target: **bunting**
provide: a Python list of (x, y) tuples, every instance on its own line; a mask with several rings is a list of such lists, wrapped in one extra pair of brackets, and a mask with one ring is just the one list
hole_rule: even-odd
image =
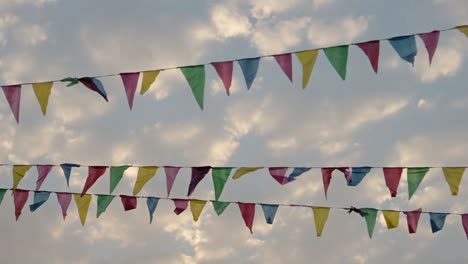
[(20, 103), (21, 95), (21, 85), (9, 85), (7, 86), (2, 86), (2, 89), (8, 103), (17, 123), (19, 124)]
[(17, 189), (13, 193), (14, 203), (15, 209), (15, 213), (16, 221), (18, 220), (20, 215), (21, 215), (22, 211), (23, 208), (28, 199), (29, 195), (29, 192), (30, 191)]
[(365, 218), (366, 223), (368, 232), (369, 238), (372, 238), (376, 222), (377, 214), (378, 211), (376, 209), (372, 208), (361, 208), (360, 210), (359, 208), (360, 215)]
[(409, 233), (411, 234), (416, 232), (419, 220), (422, 210), (420, 207), (419, 209), (412, 211), (407, 211), (403, 212), (407, 217), (407, 221)]
[(269, 204), (261, 204), (261, 205), (265, 218), (267, 224), (273, 224), (274, 219), (276, 214), (279, 207), (279, 205)]
[(37, 168), (38, 178), (36, 182), (36, 191), (39, 190), (42, 184), (50, 172), (53, 167), (53, 165), (37, 165), (36, 168)]
[(226, 183), (232, 170), (232, 168), (228, 167), (224, 168), (213, 168), (212, 171), (212, 175), (213, 183), (215, 194), (215, 200), (219, 200), (220, 197)]
[(174, 212), (177, 216), (178, 215), (185, 211), (187, 209), (189, 201), (185, 199), (172, 199), (174, 203), (175, 207)]
[(89, 166), (88, 169), (88, 176), (86, 180), (85, 184), (81, 193), (81, 196), (83, 196), (94, 184), (105, 172), (107, 168), (106, 166)]
[(137, 195), (148, 181), (152, 179), (155, 175), (159, 167), (155, 166), (147, 166), (143, 167), (139, 167), (137, 178), (134, 187), (133, 191), (133, 195)]
[(408, 194), (408, 199), (412, 199), (411, 198), (419, 186), (425, 176), (429, 170), (429, 168), (427, 167), (422, 167), (418, 168), (408, 168), (407, 171), (408, 191), (409, 195)]
[(140, 73), (139, 72), (135, 72), (133, 73), (120, 73), (120, 76), (122, 80), (127, 98), (130, 109), (131, 111), (133, 107), (134, 97), (138, 83)]
[(50, 82), (34, 83), (32, 84), (33, 90), (36, 97), (41, 108), (41, 110), (43, 114), (44, 117), (46, 114), (49, 98), (53, 84), (53, 82), (49, 81)]
[(462, 223), (465, 233), (467, 237), (468, 240), (468, 214), (462, 214)]
[(1, 206), (4, 197), (7, 190), (8, 189), (0, 189), (0, 204)]
[(383, 210), (382, 212), (388, 229), (392, 229), (398, 227), (399, 224), (399, 220), (400, 212), (396, 211), (388, 210)]
[(99, 218), (100, 215), (105, 212), (107, 208), (113, 200), (115, 196), (111, 195), (97, 195), (97, 209), (96, 218)]
[(92, 199), (92, 195), (90, 194), (73, 194), (78, 212), (80, 219), (82, 225), (84, 226), (86, 221), (87, 216), (89, 207)]
[(459, 26), (455, 27), (457, 30), (464, 34), (465, 34), (466, 37), (468, 37), (468, 26), (464, 25), (466, 26)]
[(353, 167), (352, 170), (351, 175), (351, 179), (352, 180), (348, 181), (348, 186), (357, 186), (370, 171), (373, 168), (366, 166), (362, 167)]
[(78, 79), (84, 86), (100, 95), (108, 102), (107, 92), (106, 92), (102, 83), (99, 79), (92, 77), (84, 77)]
[(194, 66), (189, 66), (180, 68), (183, 74), (190, 86), (193, 94), (201, 110), (203, 110), (204, 100), (205, 77), (205, 70), (204, 65), (198, 65)]
[(297, 52), (295, 53), (300, 62), (302, 66), (303, 79), (302, 80), (302, 88), (304, 89), (306, 88), (308, 83), (316, 61), (318, 54), (318, 50), (309, 50), (311, 51), (307, 51)]
[(243, 176), (247, 174), (258, 170), (264, 168), (262, 167), (242, 167), (237, 169), (232, 178), (233, 179), (238, 179)]
[(390, 44), (402, 59), (410, 63), (414, 66), (414, 61), (417, 54), (417, 49), (414, 35), (410, 35), (412, 36), (402, 36), (391, 38), (389, 40)]
[(444, 173), (445, 179), (449, 186), (452, 194), (454, 196), (458, 195), (459, 190), (459, 186), (465, 170), (465, 167), (444, 167), (446, 168), (442, 168)]
[(231, 203), (227, 202), (217, 201), (212, 201), (212, 204), (215, 211), (218, 216), (220, 216), (229, 205)]
[(330, 208), (322, 207), (312, 207), (316, 229), (317, 237), (321, 237), (323, 230), (328, 218), (330, 210)]
[(143, 74), (141, 87), (140, 94), (142, 95), (146, 93), (150, 88), (155, 81), (160, 72), (160, 70), (155, 70), (153, 71), (144, 71)]
[(166, 176), (167, 195), (169, 197), (173, 184), (180, 169), (180, 167), (172, 167), (166, 166), (164, 167)]
[(341, 78), (343, 80), (347, 79), (346, 78), (346, 71), (348, 55), (348, 50), (349, 46), (345, 45), (347, 46), (341, 46), (326, 48), (325, 47), (324, 52), (329, 61)]
[(445, 223), (446, 217), (449, 214), (445, 213), (429, 213), (432, 233), (435, 233), (441, 230), (442, 230), (443, 227)]
[(283, 185), (286, 184), (290, 182), (289, 177), (285, 176), (286, 173), (288, 169), (287, 167), (272, 167), (268, 169), (270, 174), (279, 184)]
[(297, 167), (293, 169), (293, 170), (288, 177), (289, 179), (287, 180), (292, 181), (295, 179), (295, 178), (312, 169), (311, 167)]
[(378, 66), (380, 50), (380, 41), (378, 40), (374, 40), (376, 41), (371, 41), (363, 43), (360, 43), (356, 44), (365, 54), (368, 58), (375, 73), (377, 74), (378, 72)]
[(149, 213), (150, 220), (150, 224), (151, 224), (153, 220), (153, 216), (159, 201), (159, 198), (155, 197), (147, 197), (147, 206)]
[(240, 210), (241, 214), (241, 215), (243, 219), (246, 226), (247, 227), (249, 228), (251, 234), (253, 234), (253, 224), (255, 213), (255, 204), (251, 203), (240, 203), (239, 201), (238, 206)]
[(273, 56), (276, 61), (288, 78), (291, 82), (293, 81), (292, 78), (292, 57), (290, 53), (289, 54), (285, 54), (275, 55)]
[(192, 172), (191, 179), (188, 190), (187, 196), (189, 196), (192, 194), (196, 187), (199, 183), (206, 175), (210, 170), (212, 168), (209, 166), (205, 166), (201, 167), (192, 167)]
[(50, 192), (42, 191), (38, 191), (34, 192), (34, 199), (33, 204), (30, 205), (30, 211), (33, 212), (36, 210), (48, 200), (50, 196)]
[(430, 66), (432, 64), (432, 60), (438, 45), (438, 44), (440, 33), (439, 31), (434, 31), (427, 33), (423, 33), (419, 34), (419, 37), (422, 39), (426, 49), (428, 53), (429, 58), (429, 62)]
[(204, 208), (206, 204), (206, 201), (202, 200), (199, 200), (193, 199), (191, 200), (190, 201), (190, 208), (192, 213), (193, 219), (196, 223), (198, 220), (200, 215)]
[(112, 166), (110, 169), (110, 188), (109, 192), (111, 195), (123, 177), (125, 171), (132, 166), (127, 165), (123, 165), (121, 166)]
[(246, 84), (248, 90), (250, 90), (252, 84), (257, 75), (260, 58), (252, 58), (250, 59), (244, 59), (238, 60), (238, 63), (243, 73)]
[(18, 186), (21, 180), (22, 180), (26, 173), (31, 167), (31, 165), (15, 165), (14, 164), (12, 173), (13, 175), (13, 190), (15, 190)]
[(137, 208), (137, 197), (124, 195), (120, 195), (121, 201), (122, 204), (125, 211), (128, 211), (133, 210)]
[(68, 188), (69, 186), (69, 182), (71, 174), (72, 167), (73, 168), (77, 168), (81, 166), (78, 164), (65, 163), (60, 165), (63, 171), (66, 181)]
[(231, 61), (227, 61), (225, 62), (213, 62), (212, 64), (223, 83), (226, 90), (227, 95), (229, 96), (230, 94), (230, 89), (232, 80), (233, 66), (233, 62)]
[(56, 193), (57, 199), (57, 200), (61, 208), (63, 219), (64, 220), (66, 219), (67, 213), (68, 208), (71, 201), (72, 194), (71, 193), (58, 192)]
[(391, 195), (391, 197), (396, 197), (399, 184), (400, 181), (403, 168), (383, 168), (383, 171), (386, 184), (390, 191)]
[(324, 186), (325, 196), (327, 199), (327, 193), (329, 185), (331, 181), (333, 171), (336, 170), (342, 171), (344, 175), (347, 182), (348, 182), (351, 180), (351, 176), (349, 170), (349, 168), (345, 167), (338, 167), (334, 168), (323, 168), (321, 169), (322, 173), (322, 177)]

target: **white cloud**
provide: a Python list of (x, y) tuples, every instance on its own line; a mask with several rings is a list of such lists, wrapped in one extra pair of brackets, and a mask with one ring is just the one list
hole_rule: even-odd
[(34, 46), (42, 42), (47, 41), (48, 37), (47, 33), (44, 28), (39, 25), (35, 24), (33, 25), (21, 25), (15, 32), (16, 37), (17, 41), (22, 43), (25, 45), (30, 46)]
[[(282, 1), (284, 0), (253, 0), (251, 3), (252, 7), (250, 13), (251, 11), (252, 16), (258, 19), (264, 19), (269, 17), (275, 14), (284, 12), (296, 6), (300, 1), (296, 0)], [(324, 1), (322, 0), (317, 0), (313, 3)]]
[(279, 139), (274, 139), (269, 141), (268, 143), (268, 147), (273, 151), (275, 152), (282, 153), (285, 151), (292, 151), (298, 147), (298, 146), (297, 142), (295, 138), (277, 138)]
[(232, 37), (245, 36), (249, 34), (252, 26), (249, 21), (248, 17), (241, 15), (239, 10), (235, 7), (231, 5), (230, 6), (222, 5), (217, 5), (212, 9), (211, 16), (212, 23), (213, 23), (217, 33), (217, 35), (223, 39)]
[(358, 17), (346, 17), (340, 21), (334, 23), (330, 23), (326, 24), (313, 21), (308, 27), (308, 38), (311, 43), (318, 46), (327, 46), (331, 45), (347, 43), (351, 42), (361, 35), (367, 30), (369, 21), (367, 17), (360, 16)]

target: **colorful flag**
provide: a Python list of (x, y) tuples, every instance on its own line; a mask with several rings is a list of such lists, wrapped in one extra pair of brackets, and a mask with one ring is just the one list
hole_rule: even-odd
[(29, 194), (29, 192), (30, 191), (17, 189), (13, 192), (15, 209), (15, 213), (16, 221), (18, 220), (24, 206), (27, 201)]
[(2, 89), (7, 100), (11, 110), (18, 124), (19, 122), (20, 105), (21, 97), (21, 85), (10, 85), (8, 86), (2, 86)]
[(435, 233), (442, 229), (445, 223), (446, 217), (449, 214), (445, 213), (431, 213), (433, 212), (429, 213), (430, 217), (430, 221), (431, 225), (432, 233)]
[(456, 29), (460, 31), (460, 32), (465, 34), (466, 37), (468, 37), (468, 26), (464, 25), (465, 26), (457, 26)]
[(70, 193), (56, 192), (57, 200), (61, 208), (62, 212), (63, 219), (65, 220), (67, 213), (68, 208), (71, 201), (71, 198), (72, 194)]
[(245, 224), (249, 229), (252, 234), (253, 234), (253, 224), (255, 213), (255, 204), (253, 203), (242, 203), (238, 202), (238, 205), (243, 219)]
[(150, 220), (150, 224), (152, 223), (153, 219), (153, 215), (155, 211), (159, 201), (159, 198), (155, 197), (147, 197), (147, 205), (149, 213)]
[(412, 211), (406, 211), (403, 213), (407, 216), (407, 220), (408, 228), (410, 234), (415, 233), (416, 233), (419, 220), (422, 210), (420, 207), (419, 209)]
[(419, 34), (419, 36), (423, 41), (425, 46), (428, 53), (429, 58), (429, 62), (430, 64), (432, 63), (432, 59), (434, 55), (438, 45), (439, 38), (440, 32), (438, 31), (434, 31), (427, 33), (423, 33)]
[(311, 207), (313, 210), (315, 224), (316, 228), (316, 232), (318, 237), (321, 237), (322, 233), (323, 230), (328, 218), (330, 210), (330, 208), (322, 207)]
[(0, 189), (0, 206), (2, 202), (5, 194), (7, 190), (8, 189)]
[(176, 167), (164, 166), (166, 176), (167, 194), (168, 198), (169, 197), (173, 184), (180, 169), (180, 167)]
[(192, 167), (191, 181), (190, 182), (188, 190), (187, 196), (190, 196), (192, 194), (196, 187), (203, 178), (204, 178), (211, 168), (210, 166), (204, 166), (202, 167)]
[(336, 170), (342, 171), (344, 175), (347, 182), (351, 181), (351, 175), (349, 171), (349, 168), (345, 167), (332, 167), (330, 168), (323, 168), (321, 169), (322, 173), (323, 185), (324, 183), (325, 196), (327, 199), (327, 193), (329, 185), (331, 181), (333, 171)]
[(85, 184), (81, 193), (81, 196), (83, 196), (94, 184), (105, 172), (107, 168), (107, 166), (89, 166), (88, 169), (88, 176), (86, 180)]
[(78, 194), (73, 194), (78, 211), (81, 223), (84, 227), (86, 220), (87, 216), (89, 207), (90, 204), (92, 199), (92, 195), (90, 194), (86, 194), (82, 195)]
[(465, 233), (467, 237), (468, 240), (468, 214), (462, 214), (462, 223)]
[(48, 200), (50, 195), (50, 192), (44, 191), (38, 191), (34, 192), (34, 199), (33, 204), (30, 205), (30, 211), (33, 212), (36, 210)]
[(295, 178), (312, 169), (311, 167), (295, 167), (292, 172), (288, 175), (289, 181), (295, 180)]
[(365, 166), (363, 167), (354, 167), (352, 168), (351, 177), (351, 181), (348, 181), (348, 186), (357, 186), (370, 171), (371, 171), (372, 167)]
[(198, 221), (199, 217), (205, 206), (207, 201), (201, 200), (191, 199), (190, 202), (190, 208), (192, 213), (193, 219), (196, 223)]
[(414, 65), (414, 59), (417, 54), (417, 49), (414, 35), (410, 35), (412, 36), (402, 36), (391, 38), (389, 40), (390, 44), (402, 59)]
[(295, 53), (297, 57), (302, 65), (303, 78), (302, 81), (302, 88), (305, 89), (308, 83), (315, 64), (318, 53), (318, 50), (307, 50), (309, 51), (305, 51), (297, 52)]
[(274, 219), (276, 214), (279, 207), (279, 205), (271, 204), (261, 204), (261, 205), (265, 218), (267, 224), (273, 224)]
[(13, 168), (12, 172), (13, 176), (13, 192), (18, 186), (20, 181), (22, 180), (26, 173), (31, 167), (31, 165), (14, 165)]
[(408, 199), (412, 199), (411, 198), (415, 192), (425, 176), (429, 170), (429, 167), (420, 167), (418, 168), (407, 168), (408, 193), (409, 193)]
[(135, 72), (133, 73), (120, 73), (120, 76), (122, 80), (127, 98), (130, 109), (131, 110), (132, 110), (134, 99), (134, 97), (138, 83), (140, 73), (139, 72)]
[(368, 58), (375, 73), (379, 72), (378, 71), (378, 67), (380, 48), (380, 41), (378, 40), (373, 40), (375, 41), (371, 41), (363, 43), (356, 44), (366, 55)]
[(233, 179), (238, 179), (243, 176), (247, 174), (258, 170), (264, 168), (262, 167), (241, 167), (237, 169), (232, 178)]
[(53, 167), (53, 165), (37, 165), (36, 168), (37, 168), (38, 178), (36, 182), (36, 191), (39, 190), (42, 184), (50, 172)]
[(227, 181), (232, 170), (232, 168), (230, 167), (218, 167), (216, 168), (212, 168), (212, 175), (213, 183), (215, 194), (215, 200), (219, 200), (219, 198), (222, 192)]
[(218, 216), (220, 216), (229, 205), (231, 203), (227, 202), (217, 201), (212, 201), (212, 204), (215, 211)]
[(197, 65), (195, 66), (189, 66), (180, 68), (180, 69), (185, 77), (191, 88), (193, 94), (201, 110), (203, 110), (204, 100), (205, 77), (205, 70), (204, 65)]
[(137, 178), (134, 187), (133, 191), (133, 195), (137, 195), (139, 193), (146, 183), (154, 177), (159, 167), (155, 166), (145, 166), (143, 167), (139, 167)]
[(465, 169), (464, 167), (444, 167), (443, 170), (444, 175), (446, 180), (449, 185), (452, 195), (454, 196), (458, 195), (459, 190), (459, 186), (464, 173)]
[(339, 46), (327, 48), (324, 49), (325, 54), (329, 61), (340, 76), (344, 81), (346, 78), (346, 69), (347, 65), (348, 53), (349, 45), (344, 45), (346, 46)]
[(248, 90), (250, 90), (252, 84), (257, 75), (260, 59), (258, 56), (257, 58), (253, 58), (238, 60), (238, 63), (243, 73), (246, 84)]
[(359, 211), (361, 216), (365, 218), (366, 223), (368, 232), (369, 238), (372, 238), (376, 222), (377, 214), (378, 210), (373, 208), (360, 208)]
[(399, 220), (400, 212), (396, 211), (388, 210), (383, 210), (382, 212), (388, 229), (392, 229), (398, 227), (399, 223)]
[(156, 70), (152, 71), (144, 71), (142, 81), (140, 93), (142, 95), (147, 92), (152, 85), (156, 79), (160, 72), (160, 70)]
[(49, 97), (51, 93), (51, 89), (53, 85), (52, 81), (49, 82), (35, 83), (32, 84), (33, 90), (41, 108), (41, 110), (44, 116), (46, 115)]
[(386, 184), (390, 191), (391, 195), (391, 197), (396, 197), (399, 184), (400, 181), (403, 168), (399, 167), (398, 168), (394, 167), (396, 168), (383, 168), (383, 171)]
[(69, 188), (69, 182), (71, 174), (71, 170), (73, 167), (77, 168), (81, 166), (78, 164), (64, 163), (60, 165), (63, 171), (64, 175), (66, 179), (67, 185)]
[(137, 208), (137, 197), (124, 195), (120, 195), (121, 201), (122, 204), (125, 211), (127, 211), (132, 210)]
[(115, 189), (118, 184), (121, 180), (125, 171), (130, 167), (132, 166), (128, 165), (123, 165), (121, 166), (112, 166), (110, 169), (110, 189), (109, 193), (111, 194)]
[(185, 211), (187, 209), (189, 201), (185, 199), (172, 199), (176, 208), (174, 209), (174, 213), (178, 215)]
[(290, 182), (288, 177), (286, 176), (285, 175), (288, 169), (288, 167), (270, 167), (269, 170), (270, 175), (280, 184), (282, 185), (286, 184)]
[(215, 69), (222, 81), (226, 90), (228, 97), (230, 94), (230, 89), (232, 80), (233, 66), (233, 61), (227, 61), (223, 62), (215, 62), (211, 63)]
[(107, 208), (113, 200), (115, 196), (111, 195), (97, 195), (97, 211), (96, 218), (99, 218), (100, 215), (105, 212)]
[(98, 93), (100, 95), (107, 101), (108, 101), (107, 94), (101, 81), (94, 77), (85, 77), (77, 79), (84, 85), (84, 86), (93, 91)]
[(289, 54), (287, 54), (273, 55), (274, 58), (283, 71), (291, 82), (293, 81), (292, 78), (292, 57), (290, 52)]

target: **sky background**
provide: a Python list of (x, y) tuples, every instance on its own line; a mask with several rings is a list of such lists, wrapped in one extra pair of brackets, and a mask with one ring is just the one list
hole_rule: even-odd
[[(302, 73), (299, 61), (293, 57), (293, 85), (271, 57), (262, 59), (257, 77), (250, 91), (246, 89), (240, 68), (235, 63), (231, 96), (227, 97), (220, 80), (210, 65), (206, 65), (205, 111), (200, 111), (180, 70), (163, 71), (145, 96), (136, 95), (133, 110), (129, 111), (120, 77), (101, 78), (109, 95), (109, 103), (80, 85), (68, 88), (58, 82), (54, 86), (45, 118), (30, 86), (23, 86), (20, 122), (18, 126), (2, 94), (0, 101), (0, 163), (55, 164), (66, 162), (97, 165), (266, 166), (459, 166), (468, 164), (468, 97), (466, 80), (468, 47), (466, 37), (458, 31), (443, 32), (431, 68), (421, 39), (417, 38), (418, 52), (414, 67), (399, 58), (388, 42), (381, 42), (379, 74), (374, 74), (366, 56), (355, 46), (350, 46), (347, 81), (342, 81), (321, 51), (306, 91), (301, 88)], [(88, 76), (204, 63), (316, 48), (447, 28), (468, 23), (468, 4), (464, 0), (402, 1), (327, 0), (253, 1), (129, 1), (0, 0), (0, 83), (8, 84), (54, 80), (69, 76)], [(258, 206), (252, 236), (245, 226), (236, 205), (231, 205), (219, 218), (209, 203), (196, 224), (188, 210), (179, 216), (174, 215), (172, 202), (161, 200), (156, 210), (154, 223), (150, 226), (145, 201), (139, 200), (138, 209), (125, 213), (117, 198), (97, 220), (95, 196), (90, 208), (86, 225), (82, 228), (73, 200), (65, 223), (55, 196), (33, 214), (25, 207), (19, 221), (15, 222), (12, 196), (7, 194), (0, 208), (0, 252), (5, 263), (160, 263), (330, 263), (461, 262), (468, 260), (467, 241), (459, 216), (448, 216), (444, 230), (431, 234), (428, 214), (422, 214), (417, 234), (408, 234), (406, 216), (402, 215), (398, 229), (387, 230), (382, 214), (378, 219), (373, 239), (368, 238), (365, 222), (360, 216), (332, 209), (321, 239), (316, 237), (312, 209), (280, 207), (272, 226), (266, 224), (261, 210)], [(301, 203), (325, 206), (348, 206), (411, 210), (421, 207), (426, 211), (467, 213), (468, 177), (462, 180), (459, 196), (451, 196), (440, 169), (432, 169), (409, 202), (405, 171), (396, 198), (391, 198), (380, 169), (374, 169), (358, 187), (347, 187), (342, 175), (335, 173), (325, 201), (320, 170), (313, 169), (292, 183), (281, 186), (263, 170), (226, 184), (221, 200), (275, 203)], [(86, 168), (75, 169), (68, 189), (60, 168), (54, 168), (42, 186), (44, 190), (81, 191), (87, 172)], [(142, 195), (166, 196), (165, 176), (161, 169), (142, 191)], [(184, 198), (191, 177), (185, 169), (177, 177), (171, 196)], [(130, 167), (114, 193), (131, 194), (137, 170)], [(215, 196), (209, 174), (193, 193), (192, 198), (211, 199)], [(107, 173), (91, 188), (90, 193), (108, 193), (109, 178)], [(2, 167), (0, 187), (12, 187), (11, 167)], [(33, 167), (19, 187), (33, 189), (37, 175)]]

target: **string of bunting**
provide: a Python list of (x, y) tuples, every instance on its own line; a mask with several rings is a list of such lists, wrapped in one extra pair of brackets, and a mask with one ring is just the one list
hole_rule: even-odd
[[(350, 44), (279, 54), (265, 55), (253, 58), (236, 59), (244, 76), (248, 91), (257, 75), (260, 59), (266, 57), (273, 57), (287, 77), (292, 83), (293, 79), (292, 54), (296, 55), (302, 66), (303, 77), (302, 82), (303, 90), (307, 86), (317, 58), (319, 50), (322, 50), (332, 66), (343, 80), (346, 79), (348, 52), (349, 46), (355, 45), (361, 49), (368, 58), (374, 71), (378, 73), (378, 68), (380, 49), (380, 41), (387, 39), (400, 58), (414, 65), (414, 59), (417, 54), (416, 40), (415, 36), (419, 36), (423, 42), (429, 57), (430, 65), (438, 45), (440, 32), (457, 29), (468, 37), (468, 25), (463, 25), (425, 33), (420, 33)], [(140, 77), (140, 73), (142, 73), (140, 94), (142, 95), (148, 91), (155, 81), (160, 72), (165, 70), (180, 69), (191, 89), (197, 103), (203, 111), (204, 105), (205, 75), (205, 65), (211, 64), (221, 79), (229, 96), (233, 71), (233, 61), (223, 61), (189, 66), (182, 66), (153, 70), (110, 74), (88, 77), (68, 77), (58, 80), (44, 82), (26, 83), (10, 85), (2, 85), (3, 92), (17, 123), (19, 123), (21, 88), (25, 85), (31, 85), (41, 108), (42, 113), (45, 117), (52, 87), (55, 82), (67, 82), (67, 87), (76, 85), (80, 83), (90, 90), (96, 92), (108, 102), (108, 96), (103, 84), (98, 78), (120, 76), (122, 80), (125, 93), (131, 110), (133, 106), (134, 98)]]

